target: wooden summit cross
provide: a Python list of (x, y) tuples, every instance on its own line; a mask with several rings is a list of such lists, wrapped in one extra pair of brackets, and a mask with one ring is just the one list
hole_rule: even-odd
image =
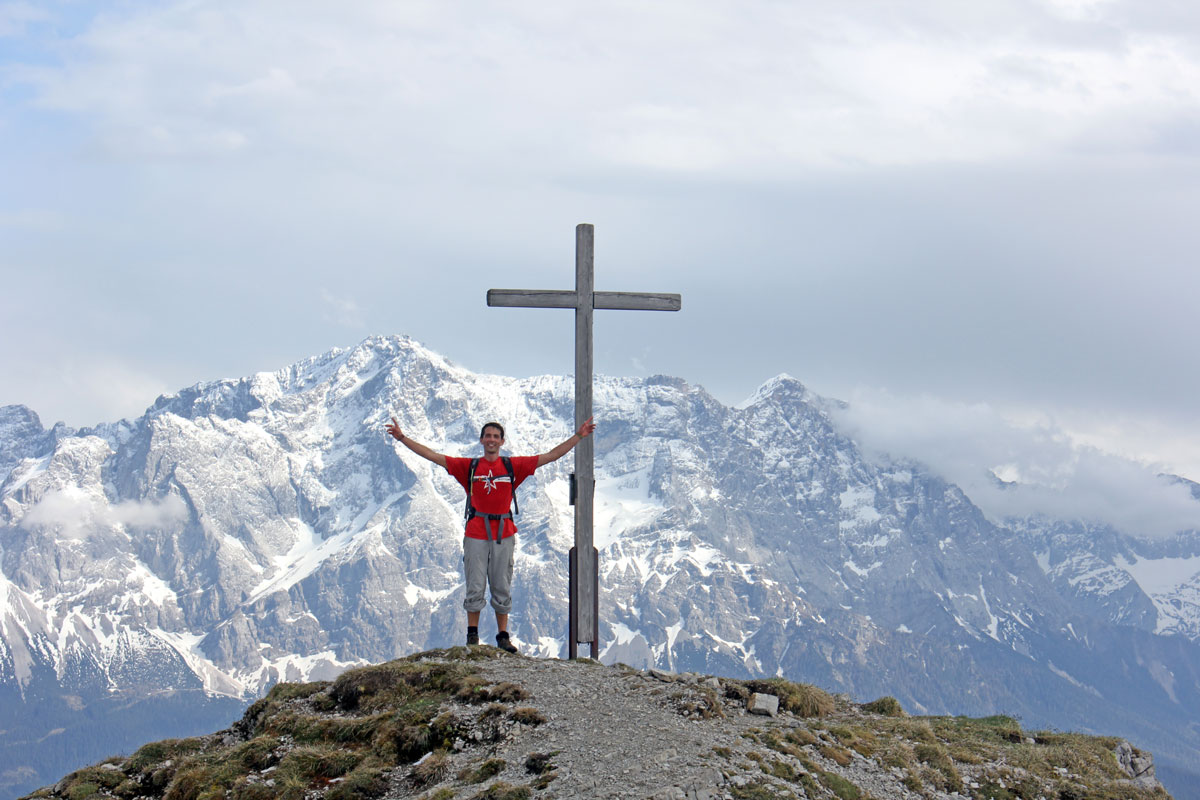
[[(682, 307), (680, 294), (613, 292), (594, 292), (594, 226), (580, 223), (576, 228), (576, 286), (575, 291), (490, 289), (487, 293), (487, 306), (557, 308), (575, 309), (575, 429), (592, 416), (593, 348), (593, 309), (615, 309), (677, 311)], [(578, 642), (591, 643), (591, 658), (597, 658), (599, 651), (598, 618), (598, 554), (593, 544), (594, 455), (593, 436), (588, 436), (576, 446), (572, 501), (575, 507), (575, 545), (569, 553), (569, 658), (576, 659)]]

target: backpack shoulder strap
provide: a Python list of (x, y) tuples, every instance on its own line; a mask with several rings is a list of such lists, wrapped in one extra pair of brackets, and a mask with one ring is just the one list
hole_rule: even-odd
[(469, 520), (474, 516), (474, 508), (472, 502), (473, 481), (480, 459), (477, 457), (471, 459), (469, 467), (466, 491), (466, 497), (465, 518)]

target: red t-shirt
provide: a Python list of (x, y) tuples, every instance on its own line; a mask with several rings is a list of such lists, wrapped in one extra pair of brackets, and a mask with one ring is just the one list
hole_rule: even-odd
[[(474, 486), (470, 489), (474, 508), (477, 513), (503, 514), (511, 511), (512, 490), (535, 472), (539, 456), (511, 457), (514, 474), (511, 483), (503, 461), (499, 458), (490, 462), (483, 458), (478, 461), (474, 477)], [(466, 489), (471, 459), (446, 456), (446, 470)], [(480, 516), (475, 516), (467, 522), (465, 536), (477, 539), (487, 539), (486, 519)], [(510, 517), (502, 521), (504, 525), (502, 537), (507, 537), (516, 533), (518, 529)], [(497, 523), (492, 522), (492, 538)]]

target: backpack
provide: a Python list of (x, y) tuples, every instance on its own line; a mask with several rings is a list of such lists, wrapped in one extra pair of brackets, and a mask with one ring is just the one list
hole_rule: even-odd
[(507, 456), (501, 456), (501, 460), (506, 470), (511, 485), (511, 509), (509, 513), (499, 514), (490, 514), (476, 511), (472, 502), (473, 483), (476, 470), (481, 459), (477, 457), (471, 460), (468, 475), (465, 519), (468, 521), (477, 516), (485, 517), (485, 532), (486, 538), (491, 539), (492, 522), (497, 522), (495, 543), (500, 544), (503, 534), (502, 520), (507, 519), (512, 519), (515, 514), (519, 514), (519, 507), (516, 494), (515, 473), (511, 458)]

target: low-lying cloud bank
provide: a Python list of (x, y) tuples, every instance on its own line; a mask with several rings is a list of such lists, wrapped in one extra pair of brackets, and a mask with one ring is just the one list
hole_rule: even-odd
[(122, 501), (112, 505), (76, 487), (48, 492), (22, 519), (22, 524), (56, 528), (69, 537), (76, 537), (89, 530), (119, 527), (150, 528), (166, 527), (180, 523), (187, 518), (187, 507), (178, 496), (169, 495), (160, 501)]
[(1015, 423), (987, 404), (954, 403), (931, 396), (903, 397), (880, 391), (857, 391), (846, 408), (834, 411), (835, 421), (869, 454), (917, 460), (960, 487), (993, 520), (1036, 515), (1106, 524), (1131, 535), (1165, 537), (1183, 530), (1200, 529), (1200, 504), (1187, 486), (1161, 474), (1162, 469), (1080, 443), (1051, 421), (1026, 426)]

